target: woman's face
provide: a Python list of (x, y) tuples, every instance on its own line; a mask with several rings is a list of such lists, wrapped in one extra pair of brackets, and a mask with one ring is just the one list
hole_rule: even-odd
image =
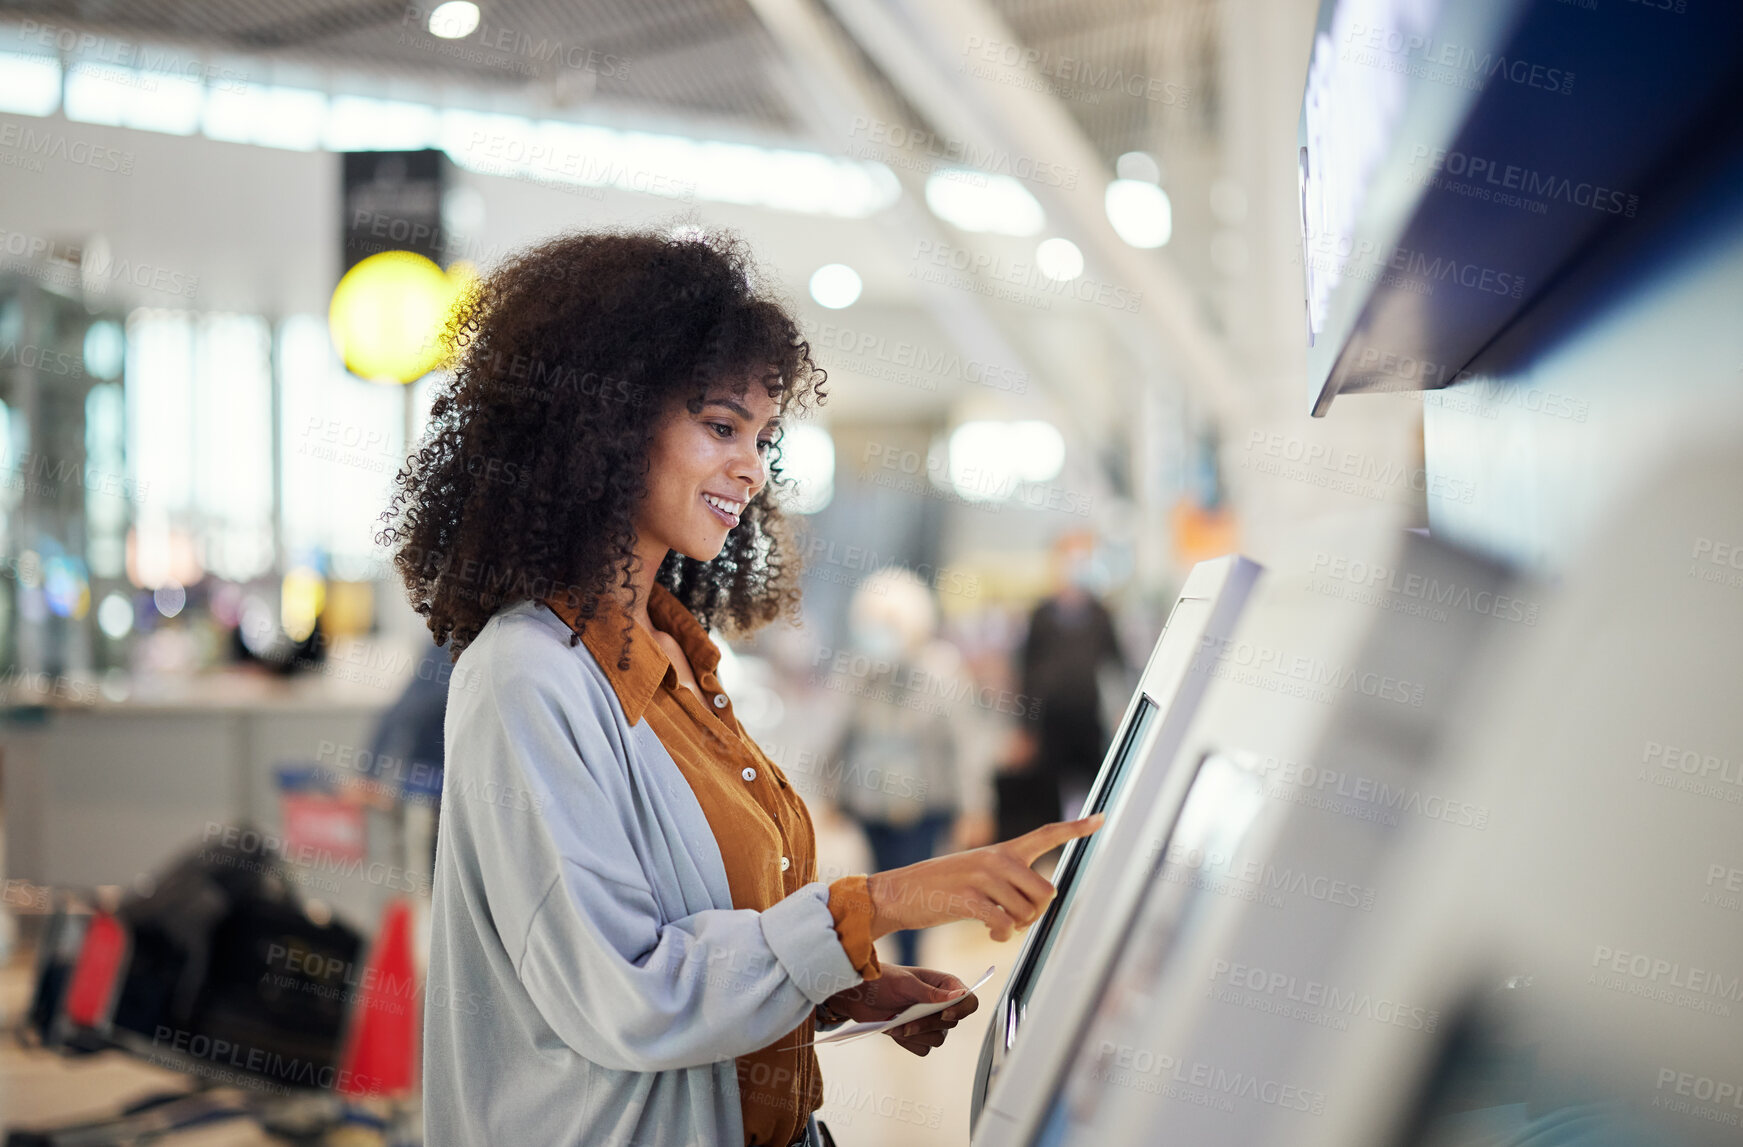
[(666, 412), (656, 429), (652, 443), (647, 494), (635, 518), (639, 549), (657, 564), (670, 549), (698, 561), (715, 559), (747, 504), (768, 481), (767, 454), (778, 433), (777, 403), (755, 380), (741, 395), (728, 386), (711, 387), (696, 413), (681, 400)]

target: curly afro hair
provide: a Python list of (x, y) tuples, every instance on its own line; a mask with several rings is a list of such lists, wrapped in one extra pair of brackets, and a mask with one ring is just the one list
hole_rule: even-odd
[[(650, 445), (657, 421), (680, 399), (697, 407), (711, 385), (744, 388), (759, 379), (783, 413), (825, 401), (824, 378), (796, 321), (761, 279), (742, 240), (728, 235), (588, 232), (559, 236), (512, 256), (469, 293), (449, 320), (445, 336), (453, 351), (453, 378), (435, 398), (425, 436), (397, 474), (382, 534), (415, 609), (455, 660), (496, 611), (520, 601), (559, 598), (579, 609), (583, 629), (635, 570), (633, 516), (647, 489)], [(779, 443), (769, 453), (770, 480), (745, 509), (720, 555), (705, 563), (670, 553), (656, 576), (704, 625), (740, 635), (798, 610), (798, 561), (776, 497), (781, 484)], [(621, 613), (625, 658), (632, 624), (626, 606)]]

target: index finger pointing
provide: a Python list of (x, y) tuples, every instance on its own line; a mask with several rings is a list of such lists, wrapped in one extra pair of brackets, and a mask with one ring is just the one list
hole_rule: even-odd
[(1105, 813), (1096, 813), (1091, 816), (1071, 821), (1055, 822), (1029, 832), (1006, 843), (1007, 847), (1025, 864), (1033, 864), (1035, 860), (1049, 851), (1071, 840), (1087, 836), (1101, 827), (1105, 819)]

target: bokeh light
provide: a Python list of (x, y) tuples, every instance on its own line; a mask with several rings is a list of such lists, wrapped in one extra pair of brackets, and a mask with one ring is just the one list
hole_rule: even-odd
[(409, 383), (440, 366), (446, 352), (442, 337), (445, 321), (453, 306), (474, 279), (474, 271), (460, 263), (448, 274), (426, 257), (407, 251), (385, 251), (364, 259), (344, 275), (333, 294), (329, 310), (329, 327), (334, 344), (349, 371), (369, 381)]

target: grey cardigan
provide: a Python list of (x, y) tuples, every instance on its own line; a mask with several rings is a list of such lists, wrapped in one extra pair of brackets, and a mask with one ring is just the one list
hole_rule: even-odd
[(570, 647), (568, 627), (544, 606), (524, 601), (494, 615), (456, 663), (445, 721), (445, 765), (432, 911), (423, 1047), (425, 1140), (430, 1146), (742, 1147), (744, 1140), (734, 1057), (762, 1048), (799, 1026), (818, 1002), (861, 981), (835, 934), (825, 882), (811, 882), (766, 911), (734, 910), (718, 846), (690, 787), (645, 720), (629, 727), (614, 691), (584, 643)]

